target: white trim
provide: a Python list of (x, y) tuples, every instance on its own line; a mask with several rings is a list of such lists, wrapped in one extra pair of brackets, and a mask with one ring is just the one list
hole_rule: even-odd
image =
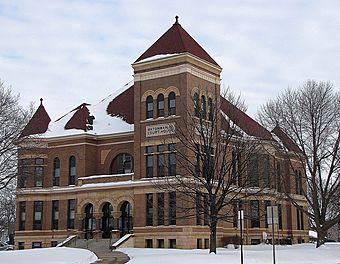
[(185, 57), (189, 57), (194, 59), (198, 61), (203, 64), (215, 69), (216, 70), (221, 71), (222, 69), (221, 67), (205, 60), (199, 57), (188, 52), (182, 52), (184, 53), (168, 54), (167, 55), (162, 57), (154, 56), (154, 58), (147, 58), (138, 62), (132, 64), (132, 66), (145, 66), (149, 64), (153, 64), (155, 62), (165, 62), (170, 61), (177, 58)]
[(186, 63), (184, 64), (175, 66), (166, 68), (167, 69), (161, 69), (140, 73), (138, 73), (134, 74), (134, 82), (143, 81), (153, 79), (170, 76), (175, 75), (177, 75), (181, 73), (189, 73), (195, 76), (210, 82), (214, 84), (220, 85), (220, 83), (221, 79), (217, 76), (209, 73), (193, 66), (190, 64)]
[(74, 140), (75, 139), (83, 139), (88, 138), (92, 139), (101, 140), (108, 138), (113, 138), (125, 136), (134, 135), (134, 131), (129, 131), (127, 132), (115, 133), (102, 135), (84, 134), (68, 135), (64, 136), (50, 137), (44, 137), (40, 138), (50, 143), (51, 142), (55, 142), (62, 141), (70, 139)]
[(17, 191), (17, 195), (28, 195), (49, 194), (70, 193), (74, 194), (77, 192), (81, 192), (95, 190), (95, 191), (100, 190), (114, 189), (123, 188), (140, 187), (147, 186), (154, 186), (153, 182), (156, 178), (145, 178), (138, 180), (132, 180), (116, 182), (98, 183), (92, 183), (81, 185), (69, 187), (49, 188), (41, 188), (37, 189), (31, 188), (21, 189)]
[(134, 140), (128, 140), (130, 141), (125, 141), (109, 143), (99, 143), (97, 144), (85, 142), (79, 143), (70, 144), (66, 144), (54, 146), (50, 146), (47, 148), (58, 148), (62, 147), (77, 146), (83, 145), (98, 146), (106, 146), (122, 144), (134, 143)]
[(78, 180), (86, 180), (90, 179), (107, 178), (128, 176), (132, 176), (134, 175), (133, 171), (132, 173), (121, 174), (117, 174), (103, 175), (97, 175), (82, 177), (78, 178)]

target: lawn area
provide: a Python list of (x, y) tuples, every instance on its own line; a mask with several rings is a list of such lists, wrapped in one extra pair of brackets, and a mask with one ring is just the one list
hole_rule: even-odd
[[(180, 263), (189, 264), (205, 264), (209, 263), (218, 264), (236, 264), (240, 263), (240, 249), (236, 250), (230, 246), (229, 249), (219, 248), (216, 255), (208, 254), (208, 250), (187, 250), (165, 249), (150, 249), (130, 248), (120, 249), (118, 250), (129, 255), (130, 259), (129, 264), (151, 264), (155, 263), (168, 264)], [(340, 243), (329, 243), (317, 249), (316, 249), (314, 244), (304, 244), (289, 246), (276, 246), (276, 264), (340, 264)], [(244, 246), (244, 264), (272, 264), (272, 246), (268, 245), (258, 245), (254, 246)]]
[(97, 256), (89, 250), (60, 247), (56, 248), (32, 249), (23, 250), (5, 251), (0, 251), (0, 263), (3, 264), (88, 264), (93, 262), (97, 260)]

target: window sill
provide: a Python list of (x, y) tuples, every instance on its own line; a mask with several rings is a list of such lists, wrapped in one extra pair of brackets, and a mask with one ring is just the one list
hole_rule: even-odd
[(170, 115), (172, 116), (162, 117), (154, 118), (150, 118), (143, 120), (140, 121), (140, 123), (144, 123), (155, 122), (164, 120), (168, 120), (180, 118), (182, 116), (176, 115)]

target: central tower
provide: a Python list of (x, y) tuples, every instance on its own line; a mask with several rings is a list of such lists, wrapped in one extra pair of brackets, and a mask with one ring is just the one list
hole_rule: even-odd
[[(193, 99), (195, 92), (201, 98), (207, 99), (213, 97), (215, 101), (219, 100), (220, 90), (220, 73), (222, 69), (215, 61), (181, 26), (178, 21), (178, 15), (176, 17), (175, 23), (148, 49), (132, 64), (134, 71), (134, 124), (135, 132), (134, 136), (135, 172), (135, 179), (148, 178), (161, 176), (165, 173), (159, 170), (155, 154), (162, 152), (171, 152), (174, 146), (169, 146), (168, 142), (172, 142), (174, 124), (182, 123), (187, 121), (189, 111), (193, 111)], [(173, 171), (165, 175), (170, 175), (177, 172)]]

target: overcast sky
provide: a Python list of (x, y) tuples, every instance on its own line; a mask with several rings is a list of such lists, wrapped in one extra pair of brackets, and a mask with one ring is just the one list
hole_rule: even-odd
[(173, 24), (175, 15), (179, 15), (179, 22), (188, 32), (218, 63), (223, 69), (221, 77), (223, 86), (228, 86), (237, 93), (241, 93), (248, 106), (248, 113), (254, 117), (259, 107), (287, 87), (296, 88), (307, 79), (326, 80), (333, 82), (338, 91), (340, 87), (340, 1), (297, 1), (293, 0), (277, 1), (215, 1), (163, 0), (153, 1), (120, 1), (108, 0), (104, 1), (66, 0), (0, 0), (0, 78), (21, 96), (21, 102), (26, 108), (32, 100), (38, 107), (41, 96), (50, 117), (54, 120), (84, 102), (96, 103), (133, 79), (132, 63)]

